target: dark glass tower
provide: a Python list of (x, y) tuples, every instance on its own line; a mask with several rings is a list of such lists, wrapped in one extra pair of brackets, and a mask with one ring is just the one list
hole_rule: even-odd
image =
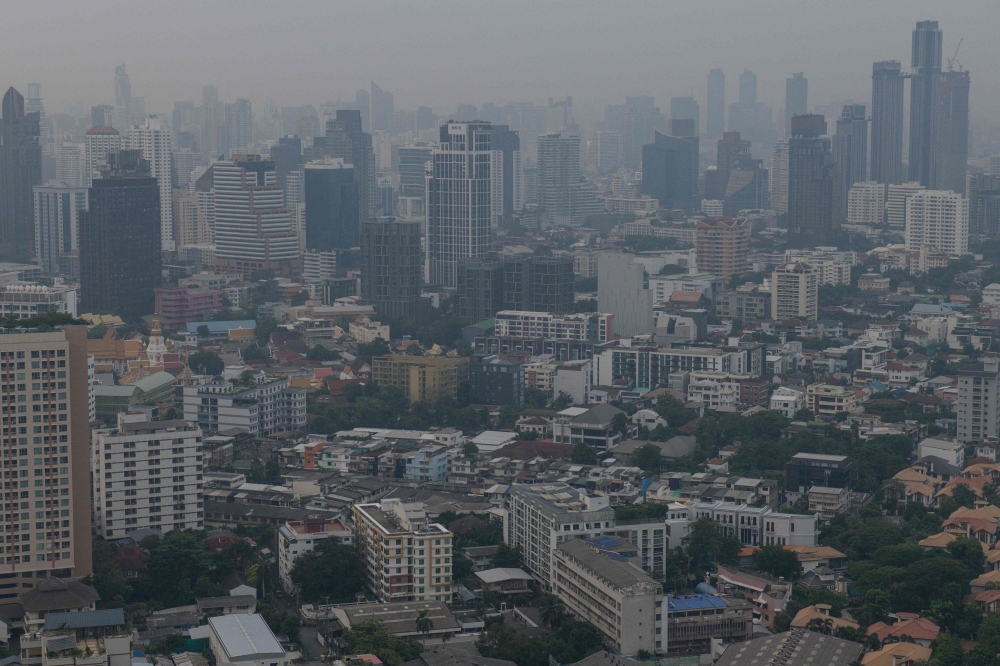
[(340, 159), (327, 160), (305, 164), (306, 248), (325, 251), (358, 247), (360, 243), (359, 203), (358, 186), (353, 168)]
[(380, 217), (362, 224), (361, 245), (361, 260), (362, 264), (361, 295), (364, 302), (373, 306), (380, 316), (396, 319), (417, 319), (421, 316), (423, 300), (421, 296), (423, 269), (423, 256), (421, 248), (421, 223), (417, 221), (404, 221), (389, 217)]
[(803, 115), (792, 118), (792, 136), (789, 140), (788, 175), (788, 246), (794, 248), (804, 248), (829, 245), (835, 230), (834, 221), (840, 219), (838, 190), (839, 174), (830, 149), (830, 140), (826, 135), (826, 122), (822, 115)]
[(376, 188), (375, 165), (371, 134), (362, 131), (362, 123), (361, 112), (356, 110), (337, 110), (336, 118), (327, 122), (326, 133), (326, 154), (331, 157), (342, 159), (353, 167), (355, 180), (358, 184), (359, 222), (376, 217)]
[(904, 78), (901, 73), (901, 63), (897, 61), (882, 61), (873, 63), (872, 88), (871, 163), (870, 174), (871, 180), (883, 184), (898, 184), (904, 182), (904, 175), (902, 157), (904, 109)]
[(677, 121), (672, 123), (674, 135), (666, 135), (655, 131), (654, 142), (643, 146), (643, 193), (659, 200), (661, 207), (665, 209), (681, 209), (691, 213), (694, 209), (698, 194), (698, 174), (699, 142), (696, 136), (675, 134), (686, 134), (685, 130), (693, 132), (692, 121)]
[(942, 61), (942, 34), (937, 21), (919, 21), (912, 34), (910, 124), (908, 172), (910, 181), (916, 181), (928, 188), (937, 188), (937, 181), (935, 165), (935, 120)]
[(7, 261), (27, 262), (34, 246), (34, 204), (33, 187), (42, 182), (42, 150), (39, 142), (40, 126), (40, 114), (36, 112), (25, 114), (24, 97), (11, 86), (4, 96), (2, 102), (2, 119), (0, 123), (0, 257)]
[(573, 259), (569, 256), (535, 256), (505, 259), (503, 263), (504, 274), (503, 287), (503, 310), (513, 310), (558, 313), (572, 312), (574, 301), (574, 284)]
[(846, 105), (836, 123), (836, 134), (833, 139), (833, 154), (839, 170), (840, 178), (839, 194), (842, 213), (846, 213), (848, 191), (854, 183), (866, 181), (867, 153), (868, 141), (866, 109), (864, 105)]
[(713, 139), (722, 136), (725, 125), (725, 75), (722, 69), (717, 68), (710, 70), (707, 81), (707, 88), (706, 133), (708, 138)]
[(791, 132), (791, 119), (797, 115), (803, 115), (808, 113), (808, 80), (802, 72), (793, 74), (786, 81), (785, 122), (785, 137), (790, 136)]
[(938, 161), (937, 178), (937, 188), (949, 190), (965, 195), (966, 190), (966, 178), (968, 166), (969, 106), (970, 76), (968, 71), (947, 71), (942, 73), (939, 83), (937, 113), (937, 128), (935, 132), (938, 145), (936, 153)]

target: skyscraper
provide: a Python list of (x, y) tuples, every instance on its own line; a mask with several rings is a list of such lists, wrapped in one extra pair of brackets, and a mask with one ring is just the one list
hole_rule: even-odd
[(780, 216), (788, 214), (788, 183), (789, 139), (783, 139), (776, 143), (772, 155), (770, 172), (771, 204), (776, 214)]
[(503, 309), (504, 285), (504, 270), (502, 262), (494, 257), (488, 260), (482, 258), (464, 260), (459, 263), (457, 274), (457, 314), (468, 322), (477, 322), (494, 318), (497, 312)]
[(582, 223), (582, 218), (577, 212), (577, 200), (580, 183), (580, 162), (579, 158), (580, 140), (578, 134), (550, 133), (538, 137), (538, 204), (550, 219), (559, 224)]
[(736, 168), (737, 160), (742, 156), (749, 156), (751, 151), (751, 142), (741, 138), (740, 132), (724, 132), (721, 139), (717, 143), (717, 158), (716, 169), (707, 171), (705, 175), (705, 199), (720, 200), (724, 199), (731, 171)]
[(839, 221), (839, 177), (837, 168), (830, 149), (830, 139), (825, 137), (827, 125), (822, 115), (804, 115), (792, 118), (792, 135), (788, 142), (788, 246), (796, 249), (830, 244), (835, 230), (835, 221)]
[(359, 222), (376, 217), (376, 178), (375, 158), (372, 145), (372, 135), (362, 131), (362, 121), (361, 112), (354, 110), (337, 110), (335, 119), (328, 120), (326, 128), (326, 152), (330, 157), (342, 159), (353, 167), (355, 178), (358, 184), (359, 208)]
[(360, 242), (361, 225), (358, 209), (359, 204), (358, 187), (352, 166), (341, 159), (332, 159), (310, 162), (305, 165), (305, 206), (306, 248), (322, 251), (359, 247)]
[(842, 214), (846, 214), (848, 193), (854, 183), (866, 181), (867, 153), (868, 140), (866, 110), (864, 105), (846, 105), (836, 123), (836, 134), (833, 138), (833, 154), (839, 170), (840, 180), (839, 194)]
[(202, 124), (201, 149), (207, 156), (216, 157), (220, 155), (220, 133), (224, 120), (224, 111), (219, 101), (218, 90), (216, 86), (204, 86), (202, 92), (201, 120)]
[(426, 201), (427, 221), (426, 247), (429, 284), (456, 287), (458, 264), (462, 259), (484, 257), (491, 241), (491, 163), (490, 146), (491, 126), (487, 123), (449, 123), (442, 126), (440, 132), (440, 147), (432, 152), (432, 170), (427, 179)]
[(928, 188), (937, 187), (935, 168), (935, 119), (942, 60), (942, 34), (937, 21), (919, 21), (912, 34), (910, 124), (908, 173), (910, 181), (916, 181)]
[(699, 272), (717, 275), (727, 284), (732, 277), (746, 272), (751, 232), (750, 221), (744, 218), (724, 218), (711, 220), (698, 220), (696, 232), (696, 252)]
[(808, 80), (801, 71), (786, 79), (785, 112), (785, 137), (790, 136), (791, 132), (791, 119), (796, 115), (803, 115), (808, 113)]
[(938, 163), (937, 175), (939, 187), (963, 194), (966, 190), (966, 177), (968, 170), (969, 104), (970, 77), (969, 72), (949, 70), (941, 74), (938, 93), (936, 138), (938, 143), (936, 152)]
[(399, 147), (398, 151), (399, 193), (400, 197), (416, 197), (423, 201), (425, 194), (427, 165), (431, 160), (432, 146), (422, 142)]
[(131, 87), (125, 64), (116, 67), (114, 76), (115, 98), (114, 118), (113, 127), (121, 132), (128, 128), (132, 124), (133, 120), (131, 111), (132, 101)]
[(619, 132), (622, 138), (623, 164), (632, 170), (640, 167), (642, 156), (642, 146), (652, 141), (654, 130), (667, 131), (666, 118), (654, 104), (654, 98), (650, 96), (626, 97), (625, 105), (608, 105), (605, 110), (603, 129)]
[(757, 75), (749, 70), (745, 69), (739, 78), (739, 92), (738, 101), (730, 106), (728, 127), (729, 131), (740, 131), (746, 139), (753, 136), (756, 127), (757, 99)]
[(725, 128), (725, 75), (722, 69), (717, 68), (710, 70), (707, 81), (707, 122), (706, 131), (708, 139), (714, 139), (721, 136)]
[(423, 280), (423, 260), (421, 248), (421, 223), (417, 221), (404, 221), (389, 217), (380, 217), (366, 222), (362, 225), (361, 242), (361, 296), (364, 303), (372, 305), (380, 316), (396, 319), (416, 319), (420, 317), (424, 300), (420, 297)]
[[(46, 274), (53, 275), (61, 273), (61, 260), (68, 255), (75, 255), (78, 251), (79, 212), (87, 210), (87, 188), (71, 186), (64, 182), (55, 181), (34, 188), (35, 238), (34, 258)], [(71, 266), (74, 261), (63, 261)]]
[(122, 146), (121, 134), (111, 126), (96, 126), (86, 132), (85, 141), (85, 152), (84, 185), (89, 187), (93, 179), (99, 176), (101, 170), (107, 166), (107, 156), (109, 152), (120, 150)]
[(568, 256), (533, 255), (532, 256), (510, 257), (503, 260), (503, 310), (561, 313), (573, 311), (574, 285), (573, 258)]
[(81, 294), (86, 310), (90, 312), (117, 315), (127, 320), (134, 321), (153, 312), (155, 300), (154, 289), (159, 286), (161, 277), (160, 187), (140, 149), (119, 151), (108, 155), (108, 165), (101, 177), (94, 180), (88, 194), (88, 210), (79, 213), (79, 237)]
[(91, 107), (91, 127), (112, 126), (114, 122), (114, 106), (110, 105), (100, 105)]
[(689, 136), (700, 136), (700, 109), (696, 100), (692, 97), (673, 97), (671, 100), (671, 120), (694, 120), (693, 133)]
[(969, 220), (968, 200), (960, 194), (946, 190), (922, 190), (915, 193), (906, 200), (906, 221), (905, 238), (907, 250), (918, 250), (924, 245), (930, 245), (937, 249), (950, 255), (962, 255), (968, 251)]
[(262, 158), (258, 155), (238, 155), (229, 160), (220, 160), (212, 166), (214, 185), (216, 253), (215, 265), (218, 270), (240, 273), (246, 280), (257, 270), (273, 270), (276, 275), (295, 278), (301, 270), (297, 235), (292, 226), (289, 210), (284, 201), (284, 193), (278, 185), (273, 161)]
[(301, 138), (297, 136), (286, 136), (278, 138), (278, 143), (271, 147), (270, 156), (275, 164), (278, 186), (285, 188), (287, 178), (289, 173), (302, 167), (304, 163)]
[(371, 92), (370, 97), (370, 131), (385, 130), (390, 130), (390, 117), (394, 110), (394, 105), (393, 96), (389, 91), (384, 91), (372, 81), (370, 85)]
[(130, 127), (123, 143), (127, 149), (142, 149), (142, 157), (149, 163), (152, 177), (156, 178), (160, 188), (161, 240), (163, 250), (174, 250), (172, 231), (173, 224), (171, 191), (172, 180), (171, 135), (165, 119), (157, 116), (150, 116), (143, 119), (140, 124)]
[(518, 132), (510, 130), (509, 125), (491, 125), (490, 145), (493, 156), (493, 163), (491, 167), (491, 191), (494, 225), (506, 216), (512, 215), (515, 211), (523, 207), (523, 196), (520, 207), (515, 206), (515, 191), (523, 191), (523, 167), (520, 148), (520, 141)]
[(870, 176), (873, 181), (883, 184), (897, 184), (903, 182), (904, 178), (902, 155), (903, 144), (904, 98), (904, 79), (901, 73), (901, 63), (897, 61), (882, 61), (873, 63), (872, 90), (871, 165)]
[(979, 174), (972, 178), (969, 188), (969, 213), (970, 233), (993, 238), (1000, 236), (1000, 175)]
[(252, 142), (252, 131), (253, 125), (251, 103), (246, 99), (238, 99), (234, 104), (225, 104), (225, 117), (227, 148), (227, 155), (244, 154), (250, 149)]
[(40, 184), (42, 179), (42, 156), (39, 141), (39, 116), (38, 112), (26, 114), (23, 96), (11, 86), (2, 99), (2, 119), (0, 123), (0, 257), (8, 261), (27, 262), (33, 248), (34, 212), (33, 187)]
[(681, 209), (691, 213), (694, 209), (698, 196), (698, 157), (699, 153), (698, 138), (687, 133), (694, 130), (692, 121), (672, 121), (673, 132), (680, 135), (666, 135), (655, 131), (654, 142), (643, 147), (643, 193), (659, 201), (662, 209)]

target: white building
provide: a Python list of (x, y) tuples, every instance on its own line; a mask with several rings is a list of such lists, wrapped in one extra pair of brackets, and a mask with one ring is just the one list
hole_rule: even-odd
[(200, 529), (204, 528), (202, 430), (181, 420), (150, 421), (145, 413), (119, 413), (117, 427), (94, 430), (92, 440), (91, 470), (93, 481), (94, 526), (98, 534), (107, 539), (119, 539), (136, 530), (154, 528), (166, 532), (176, 529)]
[(739, 401), (740, 391), (738, 383), (723, 381), (709, 377), (702, 377), (697, 379), (692, 379), (688, 386), (686, 399), (690, 402), (700, 403), (706, 408), (726, 412), (735, 412)]
[(591, 388), (592, 361), (588, 360), (582, 361), (572, 361), (556, 367), (553, 382), (553, 395), (558, 398), (563, 392), (571, 398), (573, 405), (582, 405), (587, 403), (587, 394)]
[(172, 202), (171, 192), (172, 186), (171, 134), (169, 124), (162, 118), (156, 115), (145, 118), (140, 124), (129, 128), (124, 144), (126, 149), (142, 149), (144, 159), (150, 162), (151, 176), (157, 179), (160, 195), (161, 243), (164, 250), (174, 250)]
[(893, 184), (887, 185), (886, 204), (886, 220), (887, 224), (890, 228), (901, 229), (905, 228), (906, 214), (906, 201), (914, 194), (925, 189), (924, 187), (917, 182), (909, 182), (911, 183)]
[(928, 244), (950, 255), (960, 255), (968, 252), (969, 218), (968, 200), (958, 193), (945, 190), (922, 190), (909, 197), (906, 202), (906, 248), (911, 251), (918, 250), (924, 245)]
[(219, 377), (197, 376), (188, 379), (183, 387), (184, 413), (185, 420), (211, 432), (241, 428), (254, 435), (261, 437), (280, 432), (306, 429), (306, 392), (304, 388), (291, 387), (287, 377), (267, 377), (262, 374), (253, 380), (252, 385), (244, 385), (235, 380), (231, 381)]
[(32, 318), (55, 312), (77, 316), (77, 290), (66, 286), (46, 286), (39, 284), (16, 283), (0, 287), (0, 316), (12, 316), (22, 319)]
[(99, 177), (101, 170), (107, 165), (107, 152), (116, 151), (122, 147), (122, 138), (119, 132), (110, 126), (99, 126), (91, 129), (85, 134), (85, 164), (83, 185), (89, 188), (93, 179)]
[(34, 191), (34, 219), (35, 261), (41, 266), (44, 273), (51, 275), (59, 274), (67, 258), (78, 253), (79, 247), (78, 237), (79, 213), (88, 209), (88, 188), (73, 186), (64, 181), (54, 181), (42, 186), (35, 186)]
[(818, 292), (819, 280), (818, 271), (808, 264), (798, 262), (786, 264), (775, 269), (772, 275), (771, 291), (772, 295), (771, 304), (772, 309), (771, 318), (777, 321), (793, 319), (802, 319), (808, 321), (816, 321), (818, 313)]
[(81, 144), (69, 142), (64, 142), (59, 146), (56, 158), (56, 178), (76, 187), (83, 186), (84, 173), (86, 168), (85, 151), (85, 144)]
[(885, 217), (885, 185), (872, 181), (854, 183), (848, 191), (847, 210), (847, 224), (877, 227), (883, 224)]
[(701, 212), (708, 217), (714, 218), (723, 217), (723, 208), (724, 202), (721, 200), (703, 199), (701, 207)]
[(322, 251), (314, 249), (306, 249), (303, 255), (303, 261), (302, 278), (304, 282), (320, 282), (324, 280), (336, 278), (336, 251)]
[(770, 182), (772, 207), (777, 215), (788, 213), (789, 151), (789, 144), (787, 139), (781, 139), (775, 145), (772, 156), (771, 177)]
[(597, 342), (607, 342), (610, 338), (614, 315), (603, 313), (556, 314), (545, 312), (503, 310), (496, 313), (495, 322), (496, 335), (502, 337), (537, 338), (571, 340), (587, 340)]
[[(960, 469), (964, 468), (965, 454), (964, 444), (960, 441), (926, 438), (919, 443), (917, 449), (918, 458), (929, 456), (939, 458)], [(995, 396), (992, 400), (993, 406), (992, 411), (995, 416), (997, 399)], [(996, 435), (983, 433), (983, 437), (996, 437)], [(962, 395), (961, 380), (959, 389), (960, 401)], [(960, 412), (959, 419), (963, 418)], [(979, 440), (977, 436), (974, 441)]]
[(209, 618), (209, 644), (218, 665), (231, 664), (242, 666), (288, 666), (291, 662), (291, 655), (284, 650), (260, 614), (238, 614), (236, 615), (225, 615)]
[[(1000, 362), (995, 354), (985, 354), (982, 359), (969, 366), (960, 368), (958, 372), (958, 398), (956, 402), (957, 424), (957, 438), (960, 443), (976, 442), (987, 437), (1000, 437)], [(939, 440), (927, 440), (922, 441), (919, 447), (925, 447), (928, 453), (919, 455), (936, 455), (952, 462), (944, 455), (930, 452)], [(948, 448), (943, 442), (939, 447)]]
[(598, 267), (598, 311), (614, 313), (612, 324), (612, 333), (623, 336), (650, 334), (654, 331), (653, 305), (653, 293), (647, 286), (644, 267), (634, 262), (634, 255), (618, 252), (601, 252)]
[(338, 519), (319, 519), (300, 521), (288, 521), (277, 531), (279, 577), (285, 590), (292, 595), (297, 587), (292, 583), (291, 574), (297, 559), (303, 555), (314, 551), (318, 545), (330, 539), (345, 545), (353, 544), (354, 537), (353, 532)]
[(818, 535), (816, 515), (778, 513), (764, 506), (752, 506), (727, 502), (710, 502), (668, 503), (665, 521), (669, 528), (669, 546), (671, 550), (682, 545), (689, 532), (690, 523), (704, 517), (713, 520), (729, 535), (738, 539), (746, 547), (768, 545), (793, 545), (816, 546)]
[(769, 404), (769, 409), (780, 413), (787, 418), (792, 418), (796, 412), (805, 407), (805, 393), (792, 388), (783, 386), (774, 391), (771, 396)]

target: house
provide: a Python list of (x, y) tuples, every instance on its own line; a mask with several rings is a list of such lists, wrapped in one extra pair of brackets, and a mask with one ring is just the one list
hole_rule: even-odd
[(891, 625), (883, 622), (876, 622), (868, 627), (867, 632), (869, 636), (875, 635), (883, 645), (904, 640), (910, 641), (925, 648), (929, 648), (940, 632), (940, 627), (932, 622), (913, 613), (896, 612), (897, 621)]
[(203, 614), (218, 614), (225, 615), (242, 614), (244, 615), (256, 613), (256, 599), (255, 595), (240, 595), (238, 596), (228, 596), (204, 598), (195, 599), (199, 611)]
[(465, 554), (472, 563), (474, 572), (479, 571), (483, 571), (491, 568), (492, 559), (497, 550), (498, 546), (492, 545), (490, 546), (478, 546), (468, 547), (464, 549)]
[(133, 583), (138, 581), (142, 571), (146, 570), (146, 563), (150, 557), (139, 546), (135, 545), (128, 545), (120, 547), (112, 552), (110, 557), (111, 561), (125, 576), (129, 582)]
[(805, 546), (785, 545), (784, 549), (794, 552), (804, 573), (823, 567), (827, 567), (833, 570), (842, 569), (846, 566), (847, 556), (834, 548), (827, 546)]
[(640, 409), (630, 417), (630, 421), (633, 425), (646, 428), (652, 430), (661, 425), (667, 428), (668, 422), (660, 416), (657, 412), (649, 409)]
[(502, 594), (516, 594), (530, 591), (531, 575), (518, 568), (495, 568), (475, 572), (475, 575), (483, 585), (483, 589)]
[(599, 451), (609, 451), (622, 441), (622, 433), (614, 426), (614, 418), (620, 414), (624, 416), (624, 412), (608, 404), (598, 404), (588, 408), (572, 407), (560, 412), (562, 418), (553, 425), (553, 434), (555, 442), (573, 444), (584, 443), (594, 447)]
[(932, 650), (928, 647), (908, 642), (895, 642), (887, 645), (878, 651), (870, 652), (864, 655), (861, 660), (862, 666), (913, 666), (918, 662), (926, 663), (930, 661)]
[(39, 582), (32, 590), (26, 590), (19, 595), (19, 601), (24, 611), (24, 627), (26, 633), (36, 632), (44, 626), (46, 615), (50, 612), (62, 613), (95, 610), (96, 602), (100, 600), (100, 596), (94, 588), (79, 582), (55, 577), (51, 577)]
[(801, 609), (792, 620), (790, 627), (824, 631), (835, 631), (839, 629), (848, 627), (857, 630), (861, 627), (856, 621), (830, 616), (831, 605), (827, 604), (816, 604)]
[(960, 468), (964, 467), (964, 445), (958, 441), (933, 438), (927, 438), (919, 443), (917, 452), (918, 458), (922, 458), (926, 456), (932, 456), (940, 459), (950, 464)]
[(257, 592), (257, 587), (248, 584), (239, 572), (233, 571), (222, 578), (222, 586), (228, 595), (233, 596), (252, 596), (256, 598)]

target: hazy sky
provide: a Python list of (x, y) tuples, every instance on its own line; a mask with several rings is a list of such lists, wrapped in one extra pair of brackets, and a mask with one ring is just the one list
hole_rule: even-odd
[(491, 1), (386, 2), (369, 0), (256, 2), (231, 0), (146, 2), (137, 0), (38, 2), (6, 1), (0, 28), (0, 55), (5, 87), (12, 84), (24, 92), (27, 82), (40, 82), (48, 113), (113, 101), (113, 67), (126, 62), (135, 96), (144, 96), (148, 111), (170, 111), (175, 100), (199, 100), (202, 85), (216, 84), (224, 101), (246, 96), (256, 104), (270, 97), (281, 107), (352, 97), (372, 79), (394, 94), (397, 107), (431, 106), (440, 115), (453, 111), (459, 102), (537, 101), (572, 95), (582, 115), (591, 115), (628, 94), (652, 94), (666, 113), (670, 96), (694, 93), (704, 111), (706, 73), (713, 67), (723, 67), (727, 76), (727, 102), (735, 100), (738, 74), (746, 67), (758, 73), (759, 99), (783, 108), (785, 76), (803, 70), (809, 79), (810, 107), (850, 98), (868, 103), (872, 61), (894, 58), (909, 66), (911, 30), (917, 20), (939, 20), (947, 59), (964, 36), (958, 60), (972, 73), (972, 120), (998, 120), (1000, 57), (996, 34), (1000, 21), (998, 0), (763, 0), (755, 2), (710, 0), (662, 1)]

